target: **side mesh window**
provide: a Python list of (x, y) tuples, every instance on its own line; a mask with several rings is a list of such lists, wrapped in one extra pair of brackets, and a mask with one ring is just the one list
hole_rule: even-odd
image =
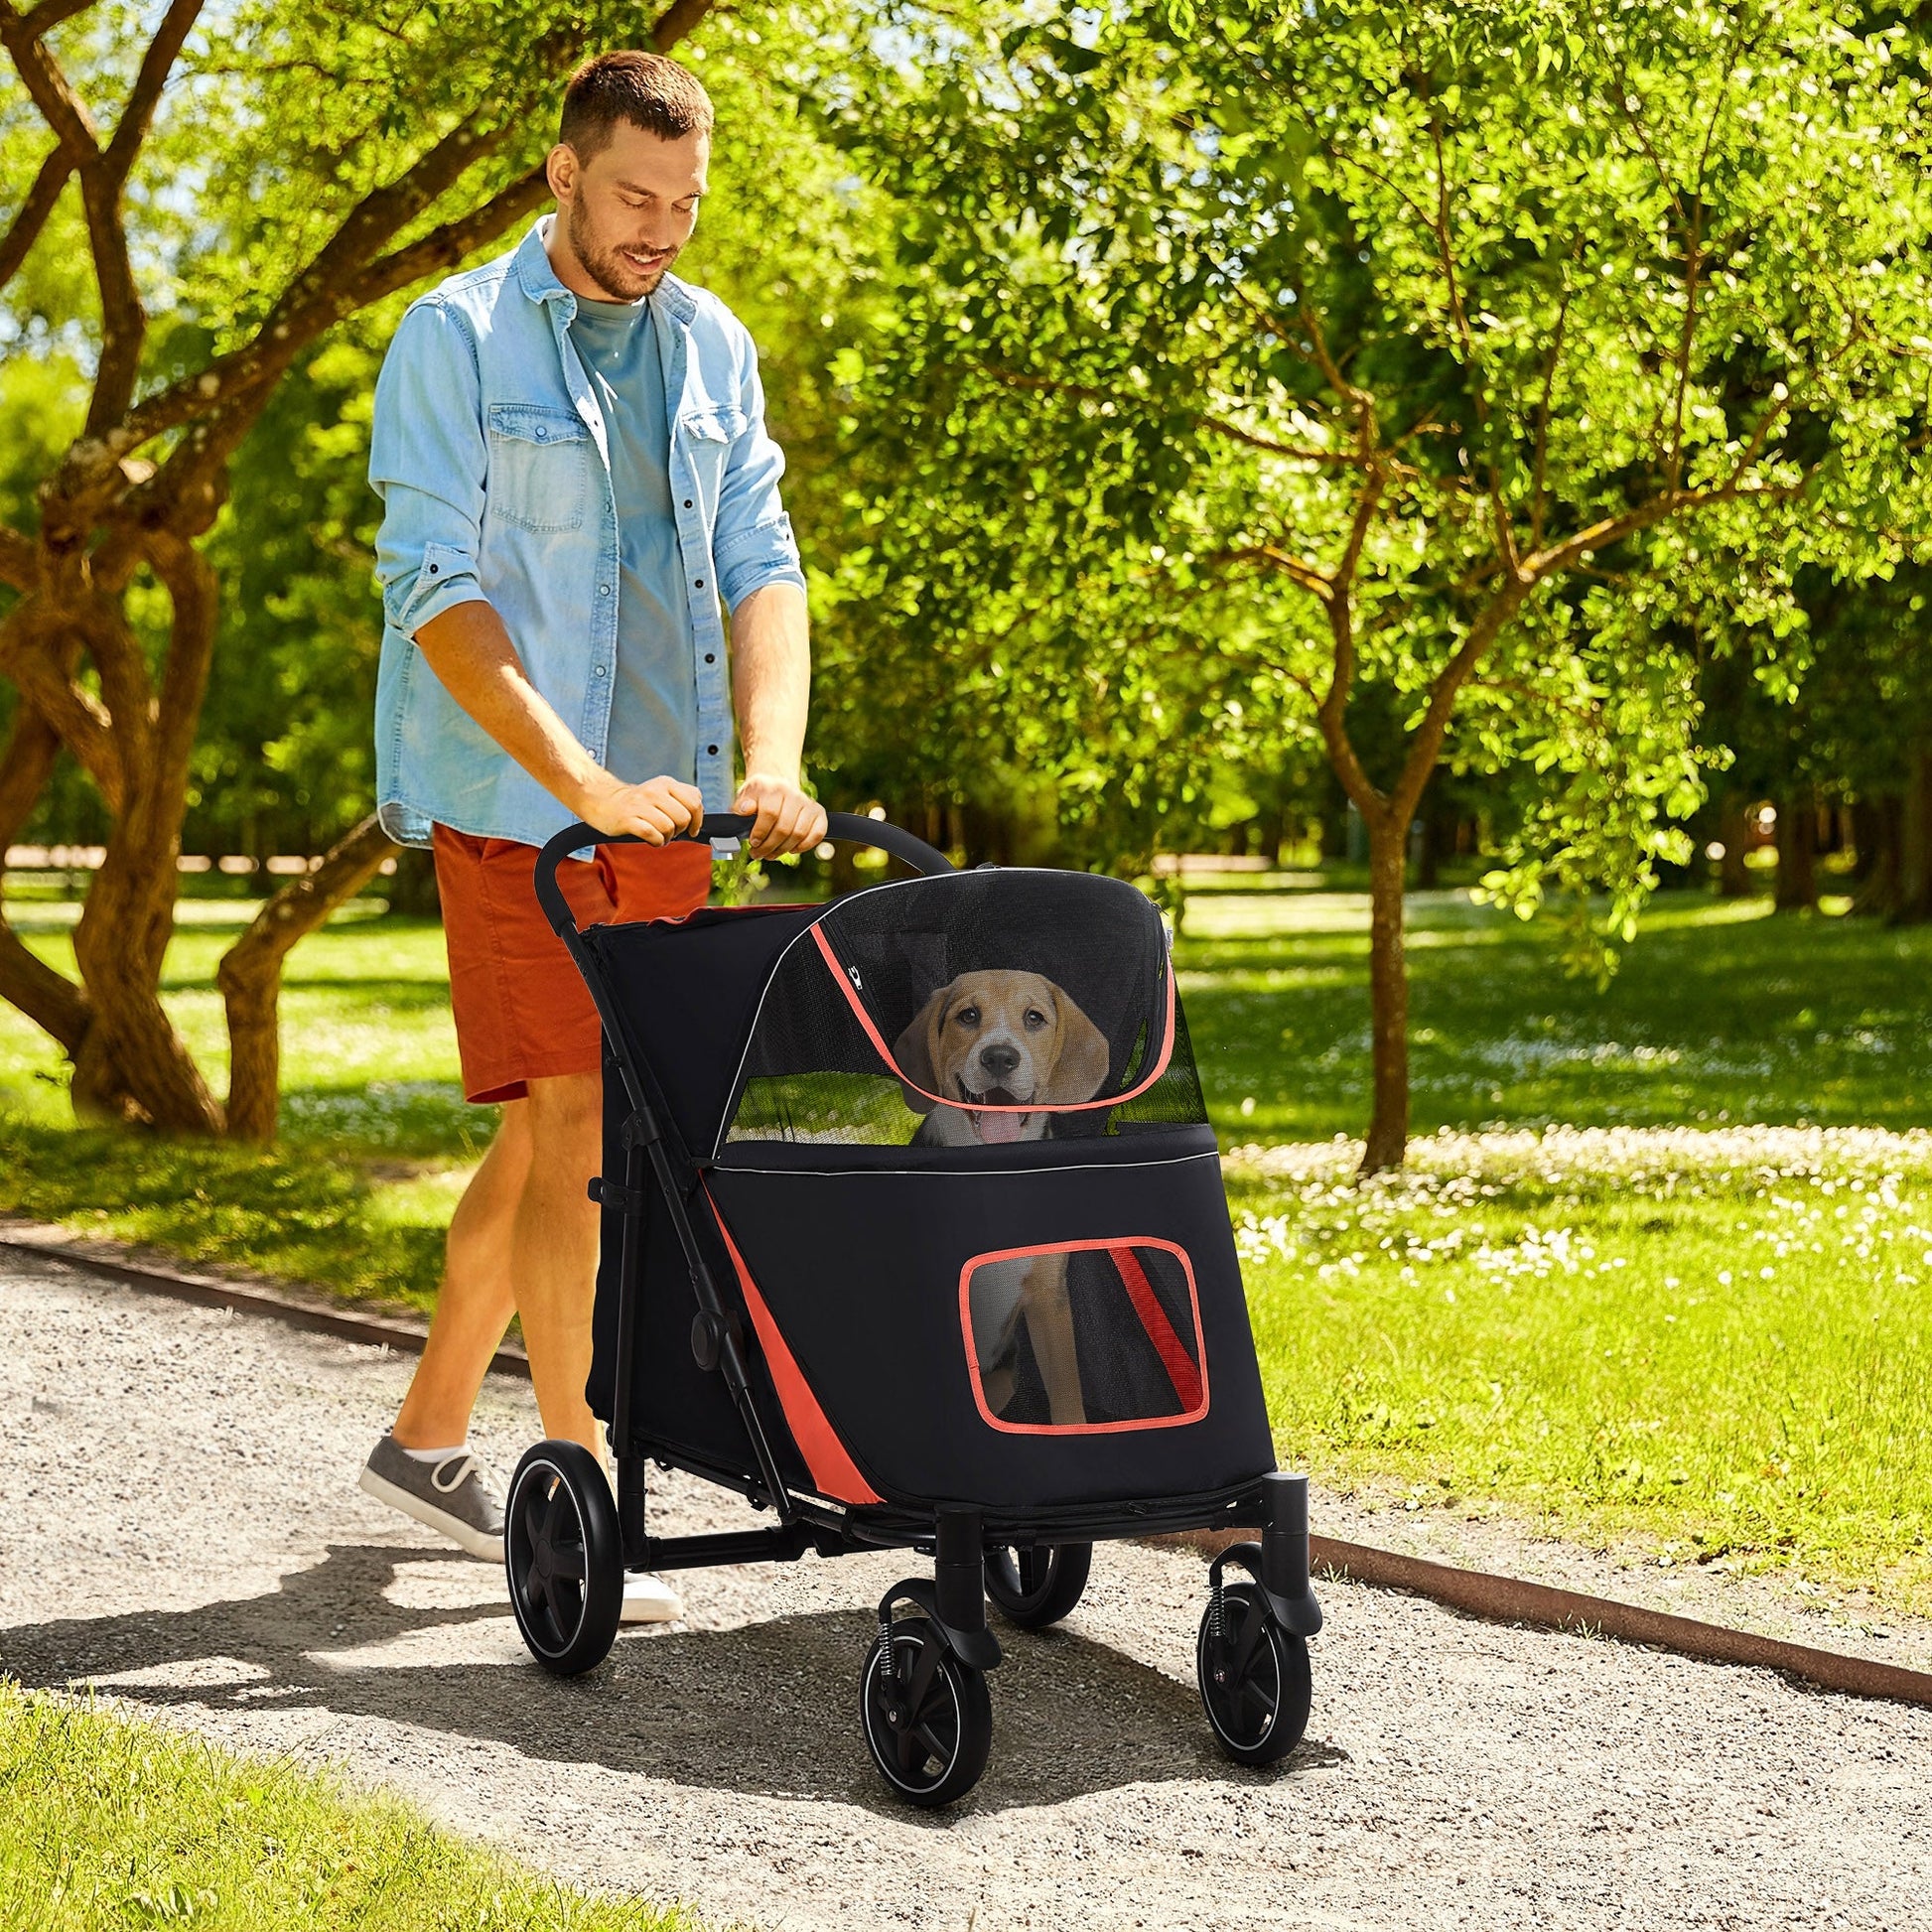
[(1207, 1388), (1193, 1276), (1184, 1252), (1169, 1243), (1147, 1240), (1066, 1244), (993, 1253), (968, 1262), (961, 1283), (962, 1330), (977, 1404), (984, 1420), (996, 1428), (1029, 1433), (1058, 1433), (1154, 1426), (1196, 1419), (1207, 1410)]

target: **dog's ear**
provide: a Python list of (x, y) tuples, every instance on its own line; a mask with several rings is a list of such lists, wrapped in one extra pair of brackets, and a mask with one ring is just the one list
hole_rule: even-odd
[(1111, 1054), (1107, 1037), (1064, 991), (1055, 986), (1053, 992), (1058, 1013), (1060, 1039), (1045, 1098), (1049, 1105), (1073, 1105), (1093, 1098), (1107, 1078)]
[[(930, 996), (918, 1014), (901, 1033), (893, 1049), (895, 1061), (902, 1076), (900, 1091), (909, 1110), (921, 1115), (932, 1113), (935, 1102), (927, 1095), (938, 1092), (938, 1077), (934, 1064), (933, 1047), (944, 1021), (954, 982), (948, 982)], [(926, 1089), (924, 1093), (914, 1091), (915, 1087)]]

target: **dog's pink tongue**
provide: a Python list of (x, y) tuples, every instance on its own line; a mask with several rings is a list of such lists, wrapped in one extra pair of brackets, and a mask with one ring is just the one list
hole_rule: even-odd
[(1027, 1117), (1024, 1113), (1009, 1111), (986, 1111), (979, 1115), (981, 1138), (987, 1144), (1003, 1144), (1017, 1142), (1021, 1137)]

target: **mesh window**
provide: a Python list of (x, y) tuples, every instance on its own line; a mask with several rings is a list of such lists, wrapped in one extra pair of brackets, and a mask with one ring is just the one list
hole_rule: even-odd
[(1152, 902), (1123, 882), (1082, 874), (990, 870), (885, 886), (839, 901), (787, 948), (766, 988), (747, 1050), (728, 1140), (890, 1145), (995, 1146), (1025, 1140), (1071, 1138), (1205, 1121), (1200, 1089), (1172, 983), (1166, 931)]
[(1040, 1248), (984, 1256), (968, 1264), (961, 1281), (962, 1321), (977, 1403), (984, 1419), (996, 1428), (1031, 1433), (1112, 1430), (1193, 1420), (1206, 1412), (1207, 1393), (1193, 1277), (1184, 1254), (1169, 1243), (1142, 1240)]

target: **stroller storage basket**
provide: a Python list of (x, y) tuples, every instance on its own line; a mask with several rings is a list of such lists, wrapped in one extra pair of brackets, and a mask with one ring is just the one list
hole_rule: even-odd
[[(596, 999), (606, 1035), (605, 1171), (591, 1188), (604, 1209), (589, 1399), (618, 1455), (618, 1503), (608, 1535), (597, 1526), (611, 1499), (560, 1450), (522, 1487), (510, 1588), (532, 1649), (555, 1670), (604, 1654), (594, 1640), (557, 1638), (559, 1577), (591, 1576), (604, 1561), (657, 1569), (912, 1543), (935, 1549), (935, 1578), (889, 1591), (862, 1696), (868, 1741), (889, 1783), (916, 1804), (948, 1803), (977, 1776), (978, 1675), (1000, 1655), (983, 1617), (985, 1589), (1027, 1628), (1065, 1615), (1078, 1599), (1090, 1538), (1159, 1528), (1260, 1526), (1263, 1538), (1216, 1561), (1201, 1652), (1208, 1714), (1225, 1747), (1250, 1763), (1280, 1757), (1307, 1724), (1305, 1639), (1320, 1622), (1307, 1583), (1306, 1481), (1278, 1474), (1220, 1173), (1159, 912), (1120, 880), (1029, 869), (953, 872), (942, 856), (889, 825), (834, 815), (831, 835), (881, 845), (916, 872), (825, 904), (778, 904), (578, 931), (555, 881), (558, 861), (596, 839), (577, 826), (545, 847), (536, 890)], [(672, 1540), (647, 1534), (644, 1473), (650, 1457), (736, 1489), (776, 1520), (762, 1530)], [(952, 1731), (920, 1715), (935, 1667), (948, 1678)], [(711, 818), (700, 836), (743, 836), (750, 821)], [(1253, 1585), (1221, 1585), (1226, 1563), (1247, 1566)], [(588, 1586), (569, 1603), (616, 1602)]]

